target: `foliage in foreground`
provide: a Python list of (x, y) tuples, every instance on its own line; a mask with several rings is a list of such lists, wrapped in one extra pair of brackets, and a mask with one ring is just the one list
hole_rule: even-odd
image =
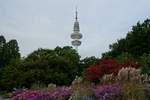
[(12, 93), (12, 97), (11, 100), (19, 100), (17, 99), (22, 100), (67, 100), (65, 99), (69, 98), (70, 94), (70, 89), (67, 87), (57, 87), (59, 88), (55, 88), (54, 90), (47, 91), (33, 90), (19, 90), (15, 91)]
[(34, 98), (44, 98), (44, 100), (77, 100), (77, 98), (83, 100), (89, 99), (92, 100), (143, 100), (150, 99), (150, 90), (148, 85), (150, 81), (150, 77), (147, 78), (147, 75), (141, 75), (140, 73), (140, 69), (130, 68), (123, 68), (119, 71), (118, 75), (114, 76), (110, 75), (112, 77), (108, 77), (106, 74), (107, 77), (103, 78), (101, 78), (101, 81), (96, 84), (86, 81), (81, 77), (80, 77), (73, 81), (72, 85), (69, 87), (56, 87), (50, 88), (47, 90), (39, 90), (41, 89), (34, 91), (36, 90), (28, 90), (21, 92), (17, 92), (12, 93), (12, 100), (18, 100), (18, 98), (25, 98), (20, 100), (26, 100), (26, 98), (32, 98), (34, 99), (27, 99), (30, 100), (39, 100)]

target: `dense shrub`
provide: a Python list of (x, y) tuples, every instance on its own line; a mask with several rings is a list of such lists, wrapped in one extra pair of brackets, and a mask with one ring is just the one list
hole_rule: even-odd
[(127, 60), (121, 63), (118, 62), (114, 59), (102, 59), (99, 64), (95, 65), (93, 65), (85, 69), (85, 79), (87, 80), (94, 81), (99, 80), (102, 76), (106, 74), (110, 74), (117, 75), (120, 69), (128, 67), (138, 68), (138, 64), (136, 62), (130, 61)]
[(85, 79), (88, 80), (93, 81), (98, 80), (105, 74), (109, 74), (113, 73), (116, 74), (120, 66), (119, 65), (116, 60), (112, 59), (102, 59), (99, 64), (95, 65), (93, 65), (85, 69)]
[(85, 70), (85, 75), (84, 79), (87, 80), (91, 81), (95, 81), (99, 80), (99, 78), (103, 76), (104, 72), (103, 74), (103, 70), (100, 66), (94, 65), (92, 66), (91, 66), (86, 69)]

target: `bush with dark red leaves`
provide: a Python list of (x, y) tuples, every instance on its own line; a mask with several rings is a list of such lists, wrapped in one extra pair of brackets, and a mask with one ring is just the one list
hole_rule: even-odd
[(84, 78), (85, 80), (94, 81), (99, 80), (102, 76), (106, 74), (110, 74), (117, 75), (120, 69), (128, 67), (138, 68), (138, 63), (137, 63), (133, 61), (125, 61), (121, 63), (120, 64), (117, 60), (113, 59), (101, 59), (99, 64), (95, 65), (92, 65), (87, 68), (84, 70), (85, 74)]

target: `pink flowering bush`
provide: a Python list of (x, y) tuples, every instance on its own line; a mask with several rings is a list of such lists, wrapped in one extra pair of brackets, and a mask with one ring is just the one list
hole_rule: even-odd
[(67, 87), (59, 87), (51, 91), (47, 91), (33, 90), (25, 90), (19, 91), (21, 90), (13, 92), (12, 95), (11, 100), (65, 100), (69, 98), (70, 94), (70, 89)]

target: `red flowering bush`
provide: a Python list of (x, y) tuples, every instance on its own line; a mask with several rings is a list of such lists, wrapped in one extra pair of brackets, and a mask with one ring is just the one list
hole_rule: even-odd
[(85, 78), (86, 80), (95, 81), (97, 80), (105, 74), (115, 73), (116, 72), (116, 68), (118, 68), (118, 65), (117, 61), (116, 61), (112, 59), (102, 59), (99, 64), (95, 65), (93, 65), (89, 67), (86, 69), (85, 70)]
[(104, 73), (102, 72), (104, 72), (102, 68), (100, 66), (96, 65), (93, 65), (91, 66), (86, 69), (85, 70), (85, 75), (84, 79), (86, 80), (93, 81), (97, 80), (101, 77), (102, 77)]
[(102, 68), (104, 72), (103, 71), (104, 74), (102, 75), (107, 74), (112, 74), (112, 72), (115, 76), (117, 74), (120, 68), (120, 66), (116, 60), (114, 59), (102, 59), (99, 66), (101, 66), (101, 68)]
[(84, 79), (91, 81), (95, 81), (100, 79), (103, 75), (108, 74), (110, 74), (117, 75), (120, 69), (128, 67), (138, 68), (138, 64), (133, 61), (125, 61), (122, 63), (120, 63), (114, 59), (104, 59), (100, 60), (100, 63), (96, 65), (93, 65), (85, 69), (85, 75)]

